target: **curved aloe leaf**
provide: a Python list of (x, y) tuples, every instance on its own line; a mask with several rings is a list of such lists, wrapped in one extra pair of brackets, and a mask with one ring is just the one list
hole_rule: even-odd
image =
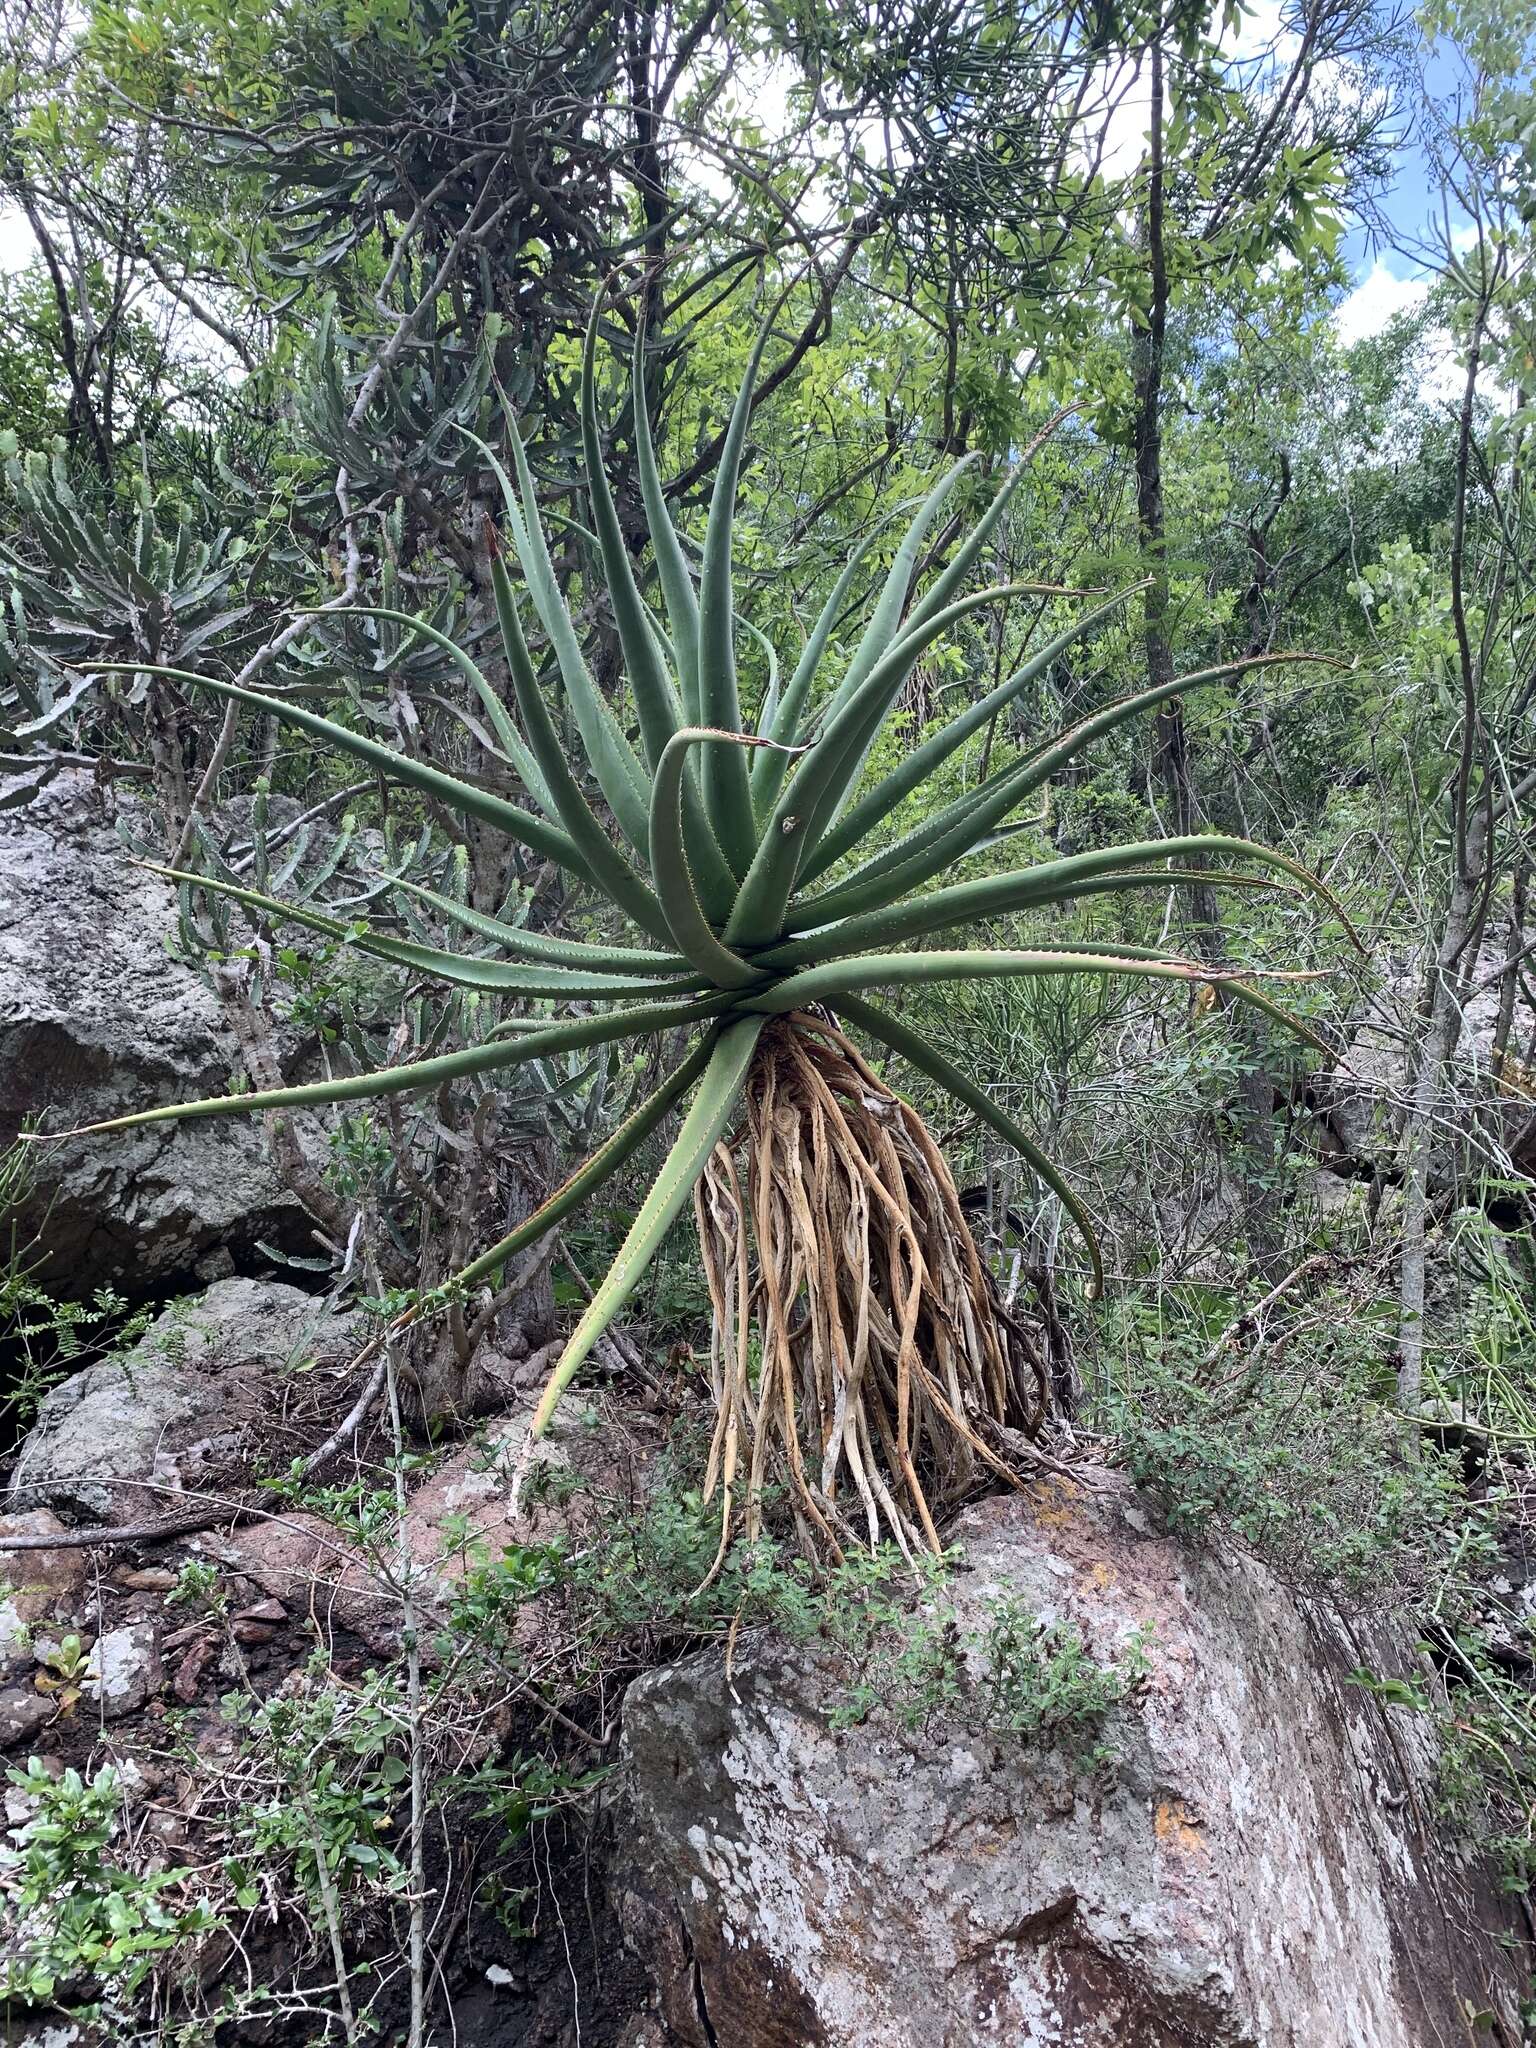
[(515, 489), (496, 453), (478, 436), (461, 429), (480, 450), (498, 480), (514, 548), (537, 613), (552, 646), (593, 775), (625, 838), (638, 850), (644, 843), (647, 778), (612, 710), (589, 672), (571, 616), (558, 586), (538, 510), (536, 489), (514, 416), (503, 395), (502, 407), (519, 487)]
[[(1338, 1058), (1338, 1050), (1303, 1019), (1245, 981), (1232, 977), (1262, 971), (1237, 967), (1225, 975), (1213, 972), (1201, 962), (1185, 960), (1176, 962), (1187, 968), (1190, 981), (1214, 986), (1267, 1016), (1270, 1020), (1332, 1062)], [(1167, 961), (1171, 956), (1161, 949), (1121, 944), (1117, 942), (1073, 940), (1068, 950), (1100, 960)], [(1320, 979), (1321, 971), (1291, 978)]]
[(609, 896), (651, 937), (665, 942), (669, 935), (662, 907), (651, 888), (631, 866), (627, 857), (614, 846), (590, 808), (571, 768), (542, 694), (517, 614), (515, 599), (503, 563), (493, 546), (490, 557), (492, 587), (516, 699), (530, 747), (547, 782), (564, 827), (588, 869)]
[(657, 464), (645, 392), (644, 356), (646, 333), (644, 322), (636, 321), (632, 383), (632, 411), (637, 468), (658, 577), (661, 584), (676, 661), (683, 714), (692, 723), (700, 719), (698, 668), (698, 601), (687, 560), (669, 512)]
[(667, 1112), (705, 1069), (719, 1033), (713, 1028), (647, 1099), (591, 1155), (518, 1226), (452, 1278), (449, 1287), (471, 1287), (495, 1274), (509, 1258), (535, 1243), (614, 1174), (632, 1156), (660, 1123)]
[[(942, 891), (921, 897), (864, 916), (820, 926), (781, 944), (750, 955), (754, 965), (768, 972), (781, 973), (826, 960), (850, 957), (879, 945), (923, 936), (929, 932), (970, 925), (978, 914), (974, 911), (946, 909), (942, 915), (925, 922), (923, 913)], [(1045, 908), (1097, 895), (1203, 885), (1214, 889), (1299, 894), (1288, 882), (1233, 871), (1162, 867), (1134, 870), (1028, 892), (1023, 901), (989, 909), (984, 915), (995, 916), (1023, 908)], [(1022, 886), (1032, 871), (1025, 869), (1005, 876), (981, 878), (989, 885), (1016, 882)]]
[[(995, 876), (975, 878), (817, 929), (814, 936), (762, 953), (758, 964), (778, 969), (895, 941), (905, 942), (929, 932), (1107, 889), (1129, 882), (1131, 886), (1174, 886), (1192, 879), (1188, 872), (1172, 868), (1151, 877), (1136, 872), (1160, 861), (1227, 855), (1274, 869), (1336, 914), (1354, 943), (1361, 943), (1335, 895), (1317, 876), (1289, 858), (1257, 844), (1228, 835), (1204, 834), (1135, 843), (1074, 856)], [(793, 932), (822, 905), (813, 898), (788, 924)]]
[[(684, 831), (699, 891), (712, 917), (723, 922), (736, 895), (737, 881), (727, 864), (706, 815), (690, 769), (685, 775), (683, 794)], [(656, 659), (664, 665), (670, 654), (665, 638), (642, 598), (640, 602), (648, 632), (655, 643)], [(574, 520), (560, 521), (601, 551), (597, 536)], [(754, 634), (757, 630), (742, 620), (737, 622)]]
[[(774, 319), (771, 314), (757, 334), (726, 432), (710, 502), (700, 573), (698, 625), (698, 723), (712, 729), (739, 732), (742, 728), (734, 648), (734, 610), (731, 555), (736, 493), (757, 374)], [(745, 757), (734, 749), (714, 749), (706, 756), (701, 771), (707, 815), (734, 874), (744, 877), (752, 859), (756, 836)]]
[(931, 616), (923, 629), (876, 663), (842, 709), (819, 730), (806, 761), (781, 794), (770, 818), (764, 824), (751, 869), (744, 881), (726, 932), (727, 941), (745, 946), (765, 944), (779, 933), (802, 859), (806, 857), (858, 773), (870, 739), (920, 653), (952, 625), (984, 605), (1034, 587), (1016, 583), (980, 591)]
[(595, 299), (584, 336), (580, 385), (580, 424), (587, 483), (597, 543), (629, 681), (634, 692), (644, 753), (653, 772), (682, 719), (674, 681), (664, 664), (635, 577), (606, 472), (597, 413), (596, 342), (602, 298)]
[(1090, 743), (1134, 717), (1191, 690), (1250, 668), (1302, 661), (1341, 666), (1327, 658), (1286, 654), (1250, 657), (1187, 675), (1115, 702), (994, 773), (983, 787), (956, 801), (863, 865), (815, 903), (820, 921), (880, 907), (910, 893), (969, 853), (1006, 815)]
[(680, 954), (585, 943), (537, 933), (490, 916), (402, 876), (392, 878), (393, 884), (432, 905), (438, 912), (467, 931), (501, 946), (505, 952), (538, 963), (608, 972), (628, 977), (651, 978), (688, 972), (688, 964)]
[[(828, 642), (847, 601), (848, 595), (867, 557), (880, 539), (886, 522), (882, 521), (852, 555), (817, 617), (791, 677), (785, 687), (765, 735), (782, 746), (800, 741), (806, 704)], [(760, 820), (769, 814), (777, 800), (789, 762), (789, 754), (776, 750), (760, 754), (751, 766), (750, 777), (755, 814)]]
[(1115, 595), (1064, 629), (1011, 675), (916, 748), (830, 831), (803, 865), (800, 881), (811, 882), (841, 859), (974, 733), (1000, 714), (1070, 646), (1130, 599), (1142, 587), (1139, 583)]
[(686, 995), (719, 985), (697, 975), (645, 986), (621, 974), (459, 955), (414, 941), (401, 940), (350, 924), (304, 905), (296, 905), (232, 882), (144, 863), (168, 879), (239, 902), (278, 921), (295, 923), (357, 947), (361, 952), (439, 979), (485, 992), (529, 998), (563, 998), (570, 1001)]
[(800, 852), (802, 863), (820, 844), (860, 779), (872, 745), (921, 653), (952, 624), (983, 605), (1019, 595), (1073, 597), (1085, 594), (1073, 588), (1029, 582), (1017, 582), (981, 590), (925, 615), (921, 622), (903, 633), (840, 712), (834, 726), (831, 722), (817, 735), (823, 788), (813, 808)]
[(677, 1140), (639, 1211), (618, 1253), (567, 1344), (545, 1388), (533, 1418), (532, 1435), (542, 1435), (563, 1392), (633, 1290), (694, 1187), (734, 1113), (765, 1019), (748, 1015), (723, 1025)]
[(102, 673), (156, 674), (203, 688), (291, 724), (364, 761), (384, 774), (436, 798), (449, 808), (493, 826), (577, 876), (591, 880), (589, 870), (568, 835), (548, 821), (432, 767), (404, 755), (284, 698), (262, 693), (175, 668), (106, 662), (97, 666)]
[(916, 987), (925, 981), (970, 981), (1038, 975), (1132, 975), (1146, 981), (1211, 981), (1241, 997), (1246, 994), (1240, 977), (1256, 969), (1221, 969), (1149, 954), (1128, 946), (1114, 952), (1091, 952), (1082, 946), (1031, 946), (1025, 950), (990, 952), (867, 952), (850, 961), (829, 961), (825, 967), (807, 967), (764, 990), (735, 997), (735, 1007), (767, 1016), (778, 1016), (866, 988)]
[(1068, 406), (1052, 417), (1030, 442), (959, 549), (914, 609), (908, 623), (908, 631), (919, 627), (934, 613), (948, 604), (974, 565), (1026, 475), (1034, 455), (1077, 408)]
[(447, 635), (428, 622), (406, 612), (383, 606), (354, 605), (331, 607), (328, 616), (357, 615), (383, 618), (407, 626), (440, 648), (452, 658), (469, 681), (487, 715), (500, 748), (544, 813), (558, 824), (558, 813), (542, 773), (507, 716), (505, 707), (478, 665)]
[(650, 855), (652, 873), (672, 939), (687, 961), (716, 988), (744, 989), (757, 985), (763, 978), (761, 972), (721, 942), (709, 925), (695, 890), (684, 848), (682, 818), (683, 780), (688, 749), (694, 745), (765, 746), (770, 744), (743, 734), (688, 726), (671, 738), (657, 768), (651, 808)]
[(533, 1059), (697, 1023), (717, 1015), (732, 999), (720, 994), (685, 1002), (637, 1005), (528, 1032), (511, 1039), (486, 1043), (399, 1067), (282, 1088), (166, 1105), (62, 1132), (27, 1134), (34, 1142), (52, 1142), (71, 1137), (184, 1119), (321, 1106), (437, 1087), (446, 1082), (513, 1067)]
[(924, 539), (940, 509), (966, 470), (974, 466), (979, 458), (974, 452), (962, 456), (927, 494), (899, 545), (872, 615), (828, 706), (828, 720), (836, 717), (851, 700), (873, 668), (901, 635), (901, 622)]
[(1089, 1293), (1095, 1299), (1102, 1291), (1104, 1276), (1099, 1240), (1090, 1214), (1066, 1178), (1027, 1132), (983, 1090), (919, 1033), (872, 1004), (851, 996), (840, 999), (839, 1010), (844, 1019), (880, 1040), (964, 1104), (1016, 1149), (1043, 1183), (1058, 1197), (1082, 1236), (1091, 1263), (1093, 1278)]

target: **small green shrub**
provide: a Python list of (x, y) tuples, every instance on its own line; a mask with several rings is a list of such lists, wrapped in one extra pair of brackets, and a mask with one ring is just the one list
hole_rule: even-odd
[(1138, 1631), (1127, 1640), (1121, 1661), (1101, 1665), (1088, 1650), (1080, 1630), (1071, 1622), (1045, 1620), (1006, 1596), (992, 1605), (990, 1622), (981, 1644), (987, 1675), (982, 1687), (987, 1700), (987, 1725), (1030, 1740), (1052, 1741), (1073, 1752), (1096, 1748), (1109, 1715), (1131, 1696), (1149, 1669), (1147, 1631)]
[(13, 1830), (14, 1847), (0, 1848), (0, 1884), (9, 1936), (0, 1970), (0, 1998), (30, 2005), (49, 2003), (63, 1990), (109, 2007), (133, 1994), (158, 1959), (219, 1925), (206, 1901), (189, 1896), (195, 1873), (183, 1867), (154, 1871), (123, 1868), (109, 1850), (119, 1824), (122, 1796), (119, 1774), (108, 1766), (88, 1778), (69, 1768), (56, 1780), (36, 1757), (23, 1770), (11, 1768), (7, 1779), (33, 1802), (32, 1815)]
[(1354, 1600), (1412, 1599), (1434, 1582), (1445, 1561), (1486, 1540), (1475, 1517), (1468, 1536), (1466, 1493), (1459, 1463), (1424, 1444), (1391, 1405), (1390, 1353), (1384, 1330), (1367, 1307), (1327, 1294), (1251, 1358), (1211, 1352), (1213, 1338), (1238, 1315), (1233, 1298), (1191, 1288), (1162, 1299), (1157, 1328), (1127, 1328), (1134, 1311), (1122, 1311), (1120, 1370), (1099, 1396), (1098, 1413), (1131, 1476), (1156, 1502), (1170, 1532), (1197, 1543), (1220, 1532), (1302, 1587), (1324, 1587)]

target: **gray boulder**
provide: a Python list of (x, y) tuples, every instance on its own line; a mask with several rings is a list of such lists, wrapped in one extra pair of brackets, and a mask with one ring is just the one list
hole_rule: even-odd
[(88, 1366), (47, 1393), (15, 1461), (7, 1509), (52, 1508), (67, 1517), (131, 1522), (152, 1520), (175, 1506), (166, 1496), (186, 1487), (205, 1489), (228, 1483), (246, 1464), (271, 1452), (262, 1422), (284, 1369), (312, 1360), (342, 1365), (361, 1341), (355, 1317), (333, 1314), (324, 1302), (283, 1283), (231, 1278), (163, 1312), (131, 1350)]
[[(164, 939), (175, 927), (175, 892), (129, 859), (87, 775), (66, 772), (25, 809), (0, 813), (0, 1148), (11, 1143), (26, 1117), (47, 1112), (49, 1128), (64, 1129), (168, 1101), (224, 1092), (241, 1063), (212, 993), (194, 971), (168, 958)], [(77, 1299), (113, 1283), (137, 1298), (228, 1271), (262, 1240), (314, 1250), (303, 1213), (276, 1178), (256, 1119), (230, 1118), (69, 1140), (39, 1155), (39, 1189), (20, 1220), (25, 1230), (45, 1229), (45, 1283)]]
[[(1356, 1164), (1387, 1164), (1395, 1158), (1404, 1117), (1412, 1098), (1416, 1057), (1423, 1027), (1417, 1012), (1425, 991), (1422, 957), (1417, 951), (1384, 962), (1382, 979), (1357, 1016), (1338, 1070), (1315, 1081), (1324, 1152)], [(1475, 1111), (1481, 1109), (1484, 1146), (1489, 1138), (1504, 1149), (1519, 1172), (1536, 1174), (1536, 1092), (1525, 1063), (1536, 1034), (1536, 1018), (1522, 992), (1516, 998), (1504, 1075), (1495, 1074), (1493, 1056), (1500, 1007), (1499, 968), (1536, 938), (1536, 933), (1517, 931), (1507, 919), (1489, 922), (1470, 976), (1475, 991), (1465, 1002), (1454, 1064), (1439, 1112), (1440, 1131), (1470, 1133)]]
[(1478, 2039), (1516, 2043), (1522, 1956), (1496, 1940), (1518, 1924), (1469, 1858), (1433, 1831), (1433, 1752), (1425, 1722), (1346, 1683), (1356, 1664), (1401, 1672), (1410, 1647), (1331, 1620), (1249, 1560), (1193, 1553), (1153, 1533), (1128, 1489), (1113, 1481), (1097, 1495), (1066, 1486), (975, 1507), (954, 1528), (967, 1560), (952, 1596), (967, 1640), (1004, 1592), (1044, 1617), (1070, 1618), (1099, 1659), (1116, 1657), (1133, 1631), (1151, 1628), (1149, 1676), (1106, 1729), (1114, 1754), (1096, 1764), (951, 1713), (912, 1733), (883, 1712), (841, 1731), (830, 1712), (847, 1681), (827, 1655), (762, 1641), (738, 1650), (729, 1676), (714, 1650), (638, 1680), (624, 1706), (627, 1785), (618, 1819), (622, 1919), (655, 1980), (660, 2041), (739, 2048), (1099, 2048), (1415, 2048), (1470, 2039), (1469, 2015), (1484, 2014)]

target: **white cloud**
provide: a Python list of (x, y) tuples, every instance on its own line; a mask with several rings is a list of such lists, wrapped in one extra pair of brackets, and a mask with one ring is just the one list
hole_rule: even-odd
[(1424, 303), (1429, 291), (1429, 279), (1423, 275), (1401, 278), (1394, 276), (1382, 259), (1377, 258), (1369, 272), (1357, 284), (1353, 292), (1334, 310), (1334, 324), (1340, 340), (1346, 347), (1378, 334), (1398, 315), (1415, 310)]
[(37, 254), (37, 244), (25, 216), (16, 208), (0, 209), (0, 273), (13, 274), (25, 268)]
[(1242, 62), (1269, 55), (1279, 62), (1290, 62), (1300, 46), (1300, 36), (1284, 22), (1281, 0), (1246, 0), (1234, 34), (1221, 38), (1222, 51), (1234, 61)]
[[(1333, 312), (1335, 330), (1342, 345), (1350, 346), (1381, 333), (1396, 316), (1421, 309), (1436, 277), (1430, 270), (1398, 278), (1379, 257), (1348, 297)], [(1465, 384), (1465, 362), (1448, 327), (1435, 323), (1424, 330), (1416, 358), (1417, 390), (1420, 400), (1434, 407), (1459, 405)], [(1506, 394), (1498, 383), (1485, 382), (1485, 395), (1502, 400)]]

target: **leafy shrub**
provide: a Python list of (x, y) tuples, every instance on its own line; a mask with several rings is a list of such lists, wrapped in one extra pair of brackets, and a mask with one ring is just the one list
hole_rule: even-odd
[(1170, 1296), (1155, 1348), (1127, 1349), (1125, 1369), (1101, 1396), (1102, 1417), (1131, 1476), (1157, 1502), (1170, 1532), (1197, 1542), (1220, 1531), (1300, 1586), (1324, 1586), (1354, 1599), (1412, 1598), (1457, 1548), (1468, 1506), (1459, 1462), (1419, 1442), (1417, 1431), (1392, 1409), (1382, 1330), (1358, 1304), (1336, 1297), (1300, 1321), (1301, 1328), (1233, 1371), (1231, 1355), (1210, 1359), (1208, 1331)]
[(11, 1768), (7, 1779), (33, 1803), (31, 1815), (12, 1831), (13, 1847), (0, 1848), (0, 1879), (10, 1936), (0, 1975), (0, 1998), (27, 2004), (48, 2003), (63, 1989), (109, 2003), (132, 1995), (158, 1958), (218, 1925), (206, 1902), (188, 1895), (194, 1872), (183, 1867), (152, 1871), (125, 1868), (115, 1861), (109, 1849), (119, 1823), (123, 1789), (117, 1771), (107, 1766), (88, 1778), (68, 1768), (56, 1780), (36, 1757), (23, 1770)]

